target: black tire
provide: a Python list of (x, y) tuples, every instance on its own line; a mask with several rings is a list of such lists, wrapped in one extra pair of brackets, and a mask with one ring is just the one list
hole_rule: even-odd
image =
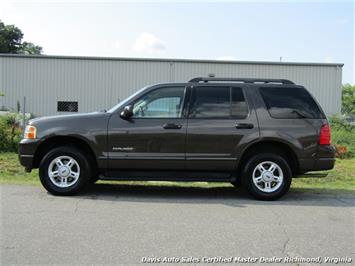
[(239, 188), (242, 186), (242, 183), (240, 178), (237, 178), (237, 179), (231, 182), (231, 183), (234, 187)]
[[(242, 181), (243, 185), (253, 197), (259, 200), (275, 200), (281, 197), (288, 192), (291, 184), (292, 178), (292, 173), (289, 165), (286, 159), (278, 154), (270, 153), (260, 153), (249, 158), (242, 172)], [(278, 188), (276, 190), (276, 186), (273, 182), (273, 184), (275, 191), (269, 192), (265, 192), (258, 188), (258, 185), (254, 184), (253, 177), (253, 173), (257, 166), (264, 162), (273, 162), (281, 168), (283, 176), (283, 179)], [(257, 182), (261, 187), (263, 183), (259, 183)]]
[(99, 180), (100, 180), (99, 176), (97, 175), (92, 177), (91, 177), (89, 181), (90, 184), (94, 184), (95, 183)]
[[(86, 157), (81, 151), (77, 149), (72, 147), (62, 146), (51, 150), (44, 156), (40, 164), (39, 169), (39, 173), (40, 181), (47, 191), (54, 195), (73, 195), (77, 194), (82, 191), (90, 180), (90, 166)], [(54, 184), (49, 177), (48, 172), (50, 165), (52, 161), (61, 156), (69, 156), (75, 160), (80, 167), (79, 176), (76, 182), (72, 185), (68, 187), (60, 187)]]

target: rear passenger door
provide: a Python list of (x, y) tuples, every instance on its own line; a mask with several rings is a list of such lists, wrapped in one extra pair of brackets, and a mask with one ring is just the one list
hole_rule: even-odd
[(188, 115), (188, 122), (186, 146), (186, 170), (234, 171), (236, 165), (236, 161), (239, 157), (244, 145), (252, 138), (258, 137), (258, 128), (256, 116), (253, 110), (251, 101), (241, 86), (231, 87), (230, 86), (206, 84), (207, 85), (196, 86), (191, 89), (191, 94)]

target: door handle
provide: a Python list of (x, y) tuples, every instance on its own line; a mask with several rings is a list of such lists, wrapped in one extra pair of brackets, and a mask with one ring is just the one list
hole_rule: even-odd
[(253, 124), (247, 123), (237, 123), (235, 127), (238, 129), (251, 129), (255, 126)]
[(168, 124), (164, 124), (163, 127), (165, 129), (181, 129), (182, 127), (182, 125), (180, 124), (166, 123)]

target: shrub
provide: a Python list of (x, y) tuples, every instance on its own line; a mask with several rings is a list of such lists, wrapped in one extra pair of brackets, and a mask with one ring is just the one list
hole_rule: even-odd
[(336, 157), (342, 159), (351, 157), (351, 154), (349, 152), (347, 147), (340, 144), (335, 144), (336, 152)]
[(16, 114), (7, 114), (0, 117), (0, 152), (4, 152), (17, 151), (18, 145), (19, 142), (22, 136), (22, 130), (19, 125), (18, 119)]
[(336, 146), (337, 150), (337, 155), (341, 158), (347, 158), (354, 157), (355, 155), (355, 126), (347, 122), (346, 120), (339, 117), (332, 117), (330, 120), (331, 127), (332, 133), (332, 143)]

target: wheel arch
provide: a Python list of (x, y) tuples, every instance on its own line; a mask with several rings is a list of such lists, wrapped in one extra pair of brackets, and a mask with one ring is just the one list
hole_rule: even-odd
[(289, 164), (292, 172), (292, 175), (296, 175), (299, 171), (299, 163), (297, 155), (290, 145), (284, 142), (276, 140), (262, 140), (253, 143), (246, 147), (242, 153), (240, 158), (237, 164), (237, 172), (239, 177), (243, 168), (243, 167), (247, 162), (250, 157), (258, 153), (263, 152), (270, 152), (280, 154), (284, 157)]
[(91, 165), (96, 172), (98, 166), (95, 154), (89, 144), (84, 140), (78, 137), (72, 136), (54, 136), (48, 138), (41, 142), (36, 151), (34, 155), (34, 159), (33, 168), (38, 168), (40, 163), (43, 158), (50, 150), (63, 146), (67, 146), (74, 147), (78, 149), (88, 156)]

